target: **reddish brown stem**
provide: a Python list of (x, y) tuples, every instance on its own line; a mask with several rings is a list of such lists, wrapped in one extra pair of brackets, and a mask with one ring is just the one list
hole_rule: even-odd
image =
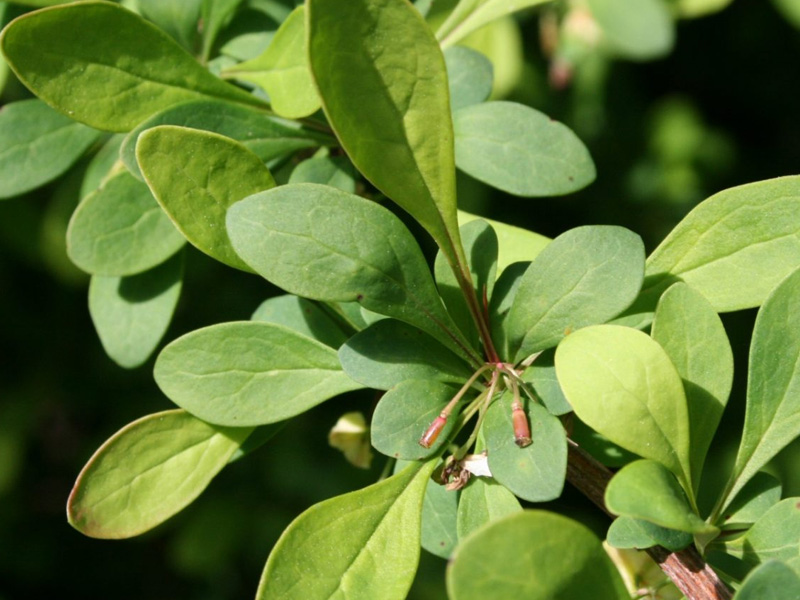
[[(671, 552), (659, 545), (646, 550), (688, 600), (730, 600), (733, 596), (732, 591), (705, 562), (693, 545), (678, 552)], [(576, 444), (569, 442), (569, 457), (567, 469), (567, 480), (609, 516), (615, 518), (607, 509), (604, 503), (605, 489), (613, 474), (609, 470)]]

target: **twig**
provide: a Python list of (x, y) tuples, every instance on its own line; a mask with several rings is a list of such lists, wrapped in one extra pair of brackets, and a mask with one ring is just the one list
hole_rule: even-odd
[[(693, 545), (678, 552), (672, 552), (660, 546), (655, 546), (645, 550), (685, 596), (689, 600), (730, 600), (733, 596), (732, 591), (705, 562)], [(604, 504), (605, 489), (613, 474), (609, 470), (576, 444), (570, 440), (567, 473), (567, 480), (609, 516), (614, 518)]]

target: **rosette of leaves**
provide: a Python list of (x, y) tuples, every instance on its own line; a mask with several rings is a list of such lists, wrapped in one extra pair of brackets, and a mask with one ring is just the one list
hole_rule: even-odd
[[(283, 423), (334, 397), (368, 386), (383, 393), (370, 419), (370, 442), (397, 471), (366, 488), (316, 504), (290, 524), (267, 559), (257, 598), (404, 598), (411, 586), (421, 548), (453, 560), (447, 576), (451, 598), (628, 598), (622, 579), (594, 533), (570, 519), (522, 506), (559, 499), (567, 476), (570, 412), (594, 433), (637, 458), (617, 473), (606, 491), (606, 507), (619, 516), (607, 537), (616, 547), (696, 547), (740, 560), (742, 573), (763, 562), (742, 590), (773, 572), (789, 578), (771, 559), (796, 568), (791, 552), (775, 552), (773, 543), (791, 535), (773, 523), (798, 519), (775, 482), (759, 470), (800, 432), (796, 386), (800, 245), (800, 177), (787, 177), (726, 190), (699, 205), (647, 259), (639, 236), (619, 226), (584, 226), (552, 239), (457, 211), (455, 169), (517, 196), (559, 196), (589, 185), (596, 173), (587, 149), (568, 128), (519, 103), (487, 101), (492, 87), (491, 62), (457, 43), (468, 32), (539, 1), (460, 1), (436, 32), (407, 0), (308, 0), (302, 7), (285, 6), (275, 31), (265, 31), (262, 46), (216, 41), (240, 9), (240, 1), (189, 2), (172, 20), (156, 3), (141, 3), (142, 15), (106, 1), (66, 4), (24, 14), (4, 28), (0, 44), (11, 69), (38, 98), (10, 106), (0, 116), (0, 139), (15, 149), (0, 167), (17, 172), (5, 195), (17, 195), (55, 178), (92, 148), (80, 201), (67, 228), (69, 256), (91, 276), (91, 315), (108, 355), (124, 367), (140, 366), (158, 348), (176, 307), (182, 280), (181, 253), (186, 243), (226, 265), (265, 279), (287, 294), (267, 299), (248, 320), (216, 324), (179, 336), (160, 349), (154, 368), (155, 382), (179, 408), (145, 416), (121, 429), (98, 450), (81, 473), (68, 502), (69, 521), (94, 538), (125, 538), (150, 530), (192, 502), (222, 468), (268, 441)], [(761, 305), (751, 353), (747, 417), (737, 464), (711, 515), (698, 510), (699, 475), (730, 391), (733, 359), (718, 313)], [(417, 222), (440, 248), (432, 269), (398, 211)], [(45, 170), (23, 168), (29, 155), (56, 149)], [(720, 533), (747, 530), (739, 539)]]

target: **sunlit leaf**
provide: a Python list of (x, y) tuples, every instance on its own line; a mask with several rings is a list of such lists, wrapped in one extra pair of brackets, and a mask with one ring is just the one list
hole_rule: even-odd
[(675, 35), (674, 26), (667, 2), (663, 0), (638, 0), (632, 3), (627, 0), (588, 0), (588, 5), (595, 20), (603, 33), (603, 40), (613, 52), (627, 58), (638, 60), (648, 60), (660, 57), (668, 53), (673, 47)]
[(196, 416), (212, 423), (231, 426), (251, 426), (277, 422), (304, 412), (329, 398), (361, 387), (342, 372), (335, 351), (329, 347), (281, 326), (263, 322), (250, 321), (218, 324), (194, 331), (173, 341), (162, 350), (155, 364), (154, 375), (157, 384), (170, 399)]
[(316, 504), (299, 516), (284, 532), (270, 554), (256, 595), (256, 599), (308, 600), (318, 598), (372, 598), (384, 600), (401, 600), (405, 598), (415, 574), (419, 557), (422, 502), (428, 479), (436, 460), (425, 464), (411, 466), (390, 478), (360, 490)]
[(487, 222), (494, 230), (498, 238), (499, 249), (497, 263), (497, 272), (502, 273), (511, 264), (522, 261), (531, 261), (551, 242), (550, 238), (525, 229), (483, 217), (458, 210), (458, 222), (462, 226), (476, 219), (481, 219)]
[(445, 47), (455, 43), (471, 33), (481, 28), (495, 20), (515, 12), (547, 2), (549, 0), (461, 0), (446, 21), (437, 31), (437, 37)]
[(248, 104), (263, 105), (261, 101), (244, 91), (222, 81), (210, 73), (165, 33), (139, 16), (115, 4), (107, 2), (80, 2), (29, 13), (15, 20), (3, 30), (0, 46), (14, 72), (37, 96), (74, 119), (100, 129), (122, 132), (130, 130), (144, 119), (176, 103), (192, 100), (215, 98)]
[(168, 519), (193, 501), (207, 486), (251, 432), (252, 428), (226, 428), (209, 425), (179, 409), (148, 415), (124, 427), (101, 446), (82, 470), (70, 495), (67, 510), (70, 524), (86, 535), (98, 538), (127, 538), (143, 533)]

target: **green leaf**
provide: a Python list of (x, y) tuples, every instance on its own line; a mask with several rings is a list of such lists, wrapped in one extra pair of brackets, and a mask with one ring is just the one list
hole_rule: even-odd
[(142, 178), (135, 154), (136, 142), (143, 131), (161, 125), (174, 125), (218, 133), (239, 142), (265, 162), (301, 149), (311, 148), (334, 141), (330, 137), (302, 127), (299, 123), (292, 122), (268, 116), (262, 111), (228, 102), (212, 100), (201, 100), (178, 104), (158, 113), (141, 123), (126, 136), (120, 155), (127, 168), (136, 176)]
[(638, 460), (625, 466), (612, 477), (605, 491), (605, 505), (612, 513), (648, 521), (666, 528), (697, 534), (706, 534), (719, 532), (715, 527), (704, 522), (691, 508), (684, 493), (674, 475), (658, 462), (651, 460)]
[(732, 188), (714, 195), (697, 206), (680, 222), (647, 260), (645, 291), (649, 292), (654, 304), (660, 293), (676, 279), (683, 280), (707, 299), (718, 312), (732, 311), (759, 306), (780, 281), (800, 264), (800, 176), (773, 179)]
[(458, 541), (456, 530), (457, 524), (458, 492), (448, 490), (442, 485), (429, 478), (426, 488), (423, 504), (421, 534), (421, 546), (430, 553), (445, 559), (450, 557)]
[(460, 225), (464, 225), (476, 219), (481, 219), (488, 223), (494, 230), (498, 238), (499, 250), (497, 264), (497, 272), (503, 273), (511, 264), (522, 261), (531, 261), (550, 243), (551, 239), (528, 230), (459, 210), (458, 219)]
[(115, 4), (104, 2), (81, 2), (37, 11), (20, 17), (7, 26), (0, 37), (0, 46), (11, 67), (25, 85), (46, 102), (74, 119), (99, 129), (121, 132), (127, 131), (155, 113), (180, 102), (210, 97), (259, 106), (264, 104), (248, 93), (218, 79), (198, 63), (164, 32), (135, 14)]
[(744, 581), (734, 597), (734, 600), (796, 600), (800, 595), (800, 576), (787, 565), (778, 561), (768, 561), (751, 572)]
[(71, 525), (90, 537), (115, 539), (132, 537), (155, 527), (181, 510), (199, 496), (251, 432), (252, 428), (225, 428), (209, 425), (180, 410), (171, 410), (146, 416), (124, 427), (101, 446), (82, 470), (70, 495), (67, 508), (68, 519)]
[(627, 308), (637, 296), (642, 284), (644, 265), (644, 247), (640, 237), (624, 228), (612, 226), (587, 226), (570, 230), (561, 235), (544, 249), (525, 272), (506, 321), (510, 349), (518, 361), (533, 353), (554, 346), (570, 331), (609, 320)]
[(613, 325), (600, 325), (582, 329), (567, 336), (557, 348), (555, 361), (557, 377), (568, 400), (580, 419), (615, 443), (640, 456), (660, 462), (676, 475), (686, 491), (691, 493), (690, 476), (690, 431), (686, 401), (681, 378), (665, 351), (645, 333), (634, 329)]
[(80, 190), (79, 197), (83, 199), (92, 192), (96, 191), (104, 182), (106, 178), (117, 172), (114, 169), (119, 159), (120, 149), (124, 136), (117, 134), (109, 137), (92, 158), (89, 163), (83, 175), (83, 179)]
[[(380, 452), (390, 457), (408, 460), (416, 460), (438, 455), (441, 448), (445, 446), (457, 420), (452, 416), (445, 425), (438, 438), (428, 449), (419, 444), (419, 440), (426, 430), (456, 393), (458, 389), (437, 381), (425, 380), (407, 380), (397, 385), (381, 397), (373, 415), (370, 429), (372, 445)], [(457, 415), (457, 409), (452, 413)]]
[(243, 0), (202, 0), (201, 12), (202, 24), (202, 57), (204, 62), (207, 62), (215, 42), (221, 30), (231, 22), (236, 12)]
[(53, 180), (72, 166), (99, 137), (99, 132), (71, 120), (55, 111), (39, 100), (33, 99), (6, 104), (0, 111), (0, 199), (11, 198), (37, 188)]
[(322, 344), (279, 325), (254, 321), (217, 324), (194, 331), (173, 341), (162, 350), (155, 364), (154, 377), (161, 390), (173, 401), (199, 418), (218, 425), (247, 426), (274, 423), (302, 413), (333, 396), (362, 387), (346, 376), (341, 370), (334, 350)]
[(122, 368), (136, 368), (148, 359), (166, 332), (181, 292), (183, 272), (183, 255), (178, 254), (161, 265), (137, 275), (125, 277), (115, 277), (93, 276), (89, 290), (89, 309), (91, 317), (105, 351)]
[(554, 357), (555, 349), (548, 349), (538, 356), (534, 362), (523, 372), (522, 379), (532, 385), (536, 395), (551, 414), (562, 415), (572, 412), (572, 408), (564, 395), (556, 375)]
[(458, 505), (457, 524), (458, 539), (463, 539), (473, 532), (487, 524), (522, 510), (520, 503), (511, 491), (491, 478), (472, 477), (466, 487), (462, 489)]
[(566, 476), (567, 456), (567, 437), (561, 422), (541, 405), (528, 401), (525, 411), (529, 421), (532, 443), (524, 448), (518, 447), (515, 442), (511, 407), (512, 395), (507, 392), (489, 406), (482, 430), (485, 438), (489, 465), (493, 478), (503, 485), (520, 498), (532, 502), (544, 502), (558, 498), (561, 494)]
[(317, 303), (291, 295), (282, 295), (270, 298), (261, 303), (251, 317), (252, 321), (261, 321), (281, 325), (336, 349), (340, 347), (347, 339), (348, 335), (332, 317)]
[(448, 76), (451, 107), (452, 111), (486, 101), (491, 93), (493, 81), (493, 66), (487, 57), (479, 52), (463, 46), (456, 46), (446, 49), (444, 55)]
[(72, 216), (67, 233), (67, 249), (70, 259), (83, 270), (96, 275), (111, 276), (125, 276), (138, 274), (164, 262), (184, 245), (185, 241), (153, 197), (146, 184), (136, 179), (125, 170), (119, 170), (115, 175), (109, 176), (101, 186), (82, 201)]
[(158, 26), (162, 30), (166, 32), (185, 49), (190, 52), (196, 47), (198, 35), (198, 23), (201, 17), (201, 6), (204, 0), (137, 0), (137, 5), (141, 15)]
[(563, 195), (583, 188), (595, 179), (596, 171), (589, 152), (577, 136), (564, 125), (529, 107), (511, 102), (488, 102), (462, 108), (453, 114), (453, 124), (455, 135), (455, 160), (458, 168), (484, 183), (515, 195), (529, 197)]
[(457, 42), (473, 32), (481, 28), (495, 20), (521, 10), (547, 2), (549, 0), (461, 0), (445, 22), (439, 29), (436, 34), (443, 47), (447, 47)]
[(721, 529), (741, 529), (754, 523), (773, 506), (781, 500), (782, 490), (782, 485), (776, 478), (763, 471), (759, 471), (745, 484), (729, 506), (721, 524)]
[(308, 159), (302, 162), (293, 170), (289, 179), (289, 183), (314, 183), (328, 185), (342, 190), (349, 193), (356, 193), (356, 174), (352, 165), (346, 157), (319, 157)]
[(628, 600), (630, 597), (618, 572), (595, 535), (586, 527), (567, 517), (543, 511), (524, 511), (505, 517), (470, 535), (457, 549), (448, 567), (447, 576), (448, 597), (452, 600), (484, 600), (491, 598), (536, 600), (567, 600), (590, 598), (594, 600)]
[(785, 499), (775, 505), (759, 519), (753, 525), (744, 535), (729, 542), (723, 544), (726, 552), (741, 559), (751, 567), (769, 560), (786, 561), (796, 572), (800, 573), (800, 498), (795, 497)]
[(773, 0), (773, 4), (787, 21), (796, 27), (800, 29), (800, 2), (797, 0)]
[(525, 261), (514, 263), (506, 267), (497, 280), (489, 306), (489, 320), (493, 342), (501, 358), (507, 361), (512, 359), (509, 347), (506, 322), (508, 313), (513, 305), (514, 300), (523, 276), (531, 262)]
[(693, 538), (691, 534), (662, 527), (648, 521), (636, 519), (625, 516), (620, 516), (613, 521), (607, 533), (607, 542), (611, 547), (623, 549), (644, 549), (659, 545), (673, 552), (678, 551), (692, 544)]
[(682, 378), (687, 401), (691, 426), (691, 465), (696, 486), (699, 482), (705, 457), (727, 402), (733, 382), (733, 354), (723, 325), (716, 312), (705, 298), (685, 284), (677, 283), (669, 288), (661, 297), (655, 315), (651, 335), (664, 349)]
[(311, 115), (320, 108), (321, 103), (309, 69), (306, 46), (305, 8), (301, 5), (296, 8), (283, 23), (264, 52), (253, 59), (240, 63), (227, 71), (226, 75), (252, 83), (264, 89), (269, 95), (272, 108), (276, 114), (288, 118), (301, 118)]
[(252, 271), (232, 248), (225, 225), (226, 212), (232, 204), (252, 194), (275, 186), (274, 179), (259, 157), (234, 140), (214, 133), (174, 126), (165, 125), (147, 130), (140, 135), (136, 148), (137, 160), (147, 183), (161, 206), (184, 236), (198, 249), (225, 264), (247, 271)]
[(614, 443), (604, 436), (588, 426), (573, 414), (572, 421), (572, 430), (570, 438), (605, 466), (614, 468), (624, 466), (640, 458)]
[(433, 237), (453, 265), (465, 262), (460, 251), (457, 220), (452, 128), (445, 63), (439, 46), (423, 18), (409, 3), (392, 0), (308, 0), (309, 62), (320, 93), (325, 114), (355, 166), (382, 192), (411, 214)]
[(287, 291), (308, 298), (331, 302), (357, 302), (369, 310), (407, 322), (430, 334), (465, 358), (479, 362), (445, 310), (437, 293), (424, 258), (415, 240), (399, 219), (386, 209), (370, 201), (327, 186), (312, 184), (291, 184), (251, 196), (229, 209), (227, 223), (233, 247), (242, 259), (267, 280)]
[[(695, 18), (705, 16), (712, 13), (717, 12), (727, 7), (733, 0), (673, 0), (672, 5), (677, 11), (678, 15), (682, 18)], [(787, 0), (790, 3), (796, 0)]]
[(445, 383), (461, 384), (472, 374), (465, 362), (423, 331), (395, 319), (384, 319), (374, 323), (362, 331), (349, 338), (339, 350), (339, 359), (343, 369), (348, 376), (370, 388), (387, 390), (404, 381), (412, 379), (433, 380)]
[(354, 598), (392, 600), (405, 598), (415, 574), (419, 558), (421, 515), (423, 496), (429, 476), (436, 462), (432, 460), (425, 464), (411, 466), (390, 478), (363, 489), (330, 499), (313, 506), (302, 514), (285, 530), (269, 557), (256, 595), (257, 599), (307, 600), (327, 598)]
[(673, 47), (675, 35), (674, 26), (666, 0), (638, 0), (634, 3), (624, 0), (588, 0), (588, 6), (603, 35), (603, 39), (607, 46), (615, 53), (634, 60), (649, 60), (665, 56)]
[[(460, 227), (461, 238), (467, 261), (466, 265), (470, 273), (475, 295), (481, 304), (483, 300), (491, 298), (495, 280), (498, 251), (498, 241), (493, 229), (485, 220), (474, 220)], [(455, 323), (471, 342), (474, 347), (478, 343), (478, 332), (462, 291), (454, 273), (443, 253), (439, 252), (435, 260), (434, 269), (435, 279), (439, 293)]]
[(800, 434), (800, 269), (787, 276), (766, 300), (759, 312), (754, 326), (750, 352), (747, 391), (747, 406), (741, 443), (723, 506), (723, 511), (751, 477)]

